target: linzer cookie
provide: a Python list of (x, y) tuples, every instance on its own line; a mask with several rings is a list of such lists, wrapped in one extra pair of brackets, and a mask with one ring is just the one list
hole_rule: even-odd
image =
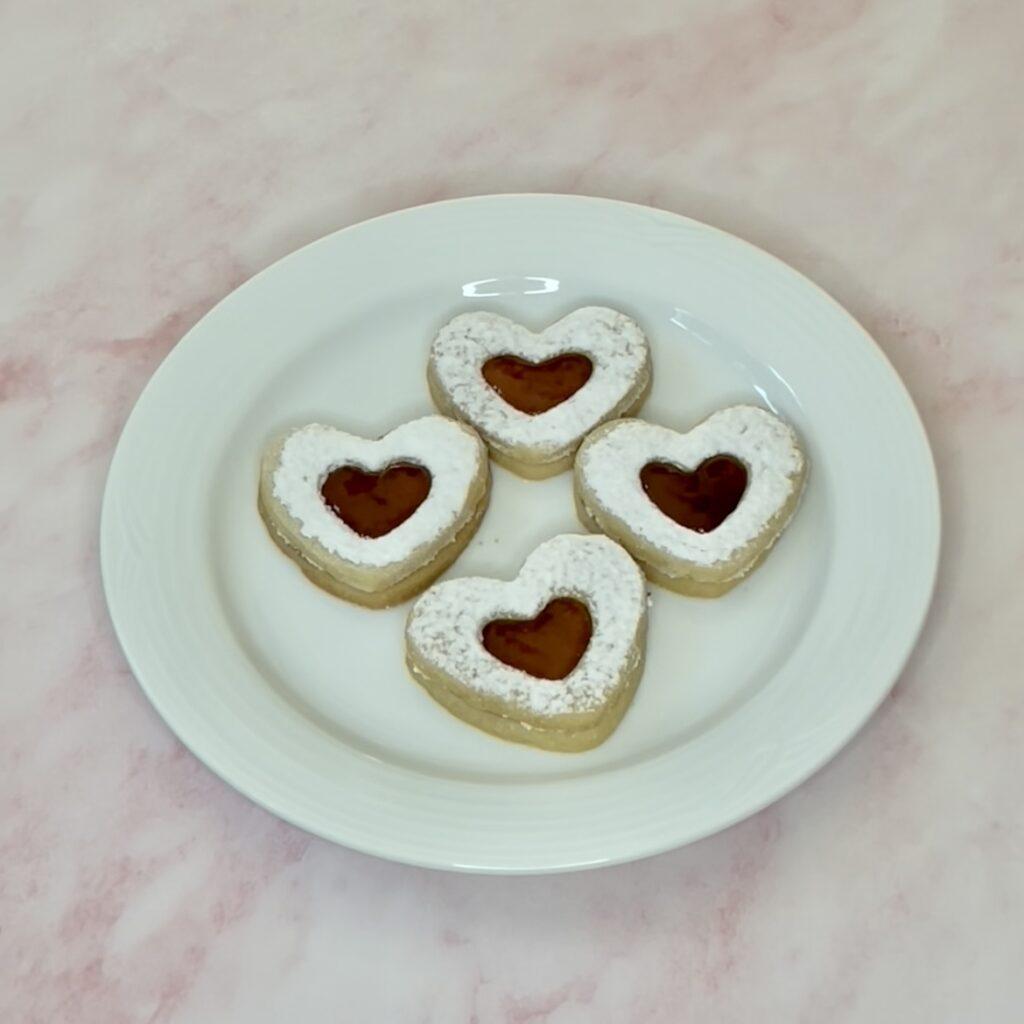
[(490, 478), (485, 446), (470, 428), (442, 416), (429, 416), (404, 424), (377, 441), (355, 436), (329, 426), (311, 423), (271, 442), (262, 459), (258, 499), (260, 513), (274, 541), (320, 587), (347, 600), (370, 607), (384, 607), (413, 597), (451, 564), (473, 536), (487, 506)]
[(635, 412), (642, 405), (651, 384), (650, 345), (637, 324), (626, 315), (604, 307), (587, 307), (576, 310), (537, 335), (503, 316), (484, 311), (458, 315), (437, 334), (429, 355), (428, 381), (436, 406), (442, 411), (476, 427), (499, 464), (525, 477), (544, 478), (568, 469), (583, 437), (601, 422)]
[(512, 583), (484, 578), (462, 578), (437, 583), (418, 599), (409, 615), (406, 631), (407, 664), (413, 676), (437, 702), (471, 725), (502, 738), (550, 750), (581, 751), (602, 743), (619, 724), (633, 697), (643, 669), (646, 625), (646, 587), (642, 574), (624, 549), (605, 536), (560, 535), (535, 548)]
[(801, 496), (807, 465), (794, 430), (771, 413), (753, 406), (735, 406), (717, 412), (685, 434), (639, 420), (622, 419), (601, 426), (586, 439), (576, 458), (574, 480), (578, 514), (584, 525), (618, 540), (640, 563), (651, 580), (671, 589), (696, 596), (717, 596), (731, 589), (760, 563), (792, 518)]

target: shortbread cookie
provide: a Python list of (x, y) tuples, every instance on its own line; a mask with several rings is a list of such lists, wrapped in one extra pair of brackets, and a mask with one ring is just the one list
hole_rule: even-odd
[(623, 548), (606, 537), (566, 534), (547, 541), (535, 548), (512, 583), (484, 578), (463, 578), (440, 582), (421, 596), (411, 610), (406, 630), (407, 664), (414, 678), (444, 707), (471, 725), (505, 739), (557, 751), (581, 751), (602, 743), (616, 728), (632, 700), (644, 666), (647, 596), (643, 575)]
[(503, 316), (484, 311), (458, 315), (437, 334), (430, 351), (427, 380), (437, 408), (476, 427), (497, 462), (522, 476), (539, 479), (567, 470), (583, 437), (599, 423), (637, 411), (648, 393), (651, 377), (650, 345), (638, 325), (626, 315), (604, 307), (587, 307), (576, 310), (537, 335)]
[(771, 413), (753, 406), (736, 406), (717, 412), (685, 434), (639, 420), (619, 420), (601, 426), (588, 437), (577, 454), (574, 478), (577, 509), (582, 523), (619, 541), (641, 564), (650, 579), (677, 592), (698, 596), (719, 596), (733, 587), (760, 563), (792, 518), (802, 493), (807, 465), (793, 429)]
[(378, 440), (367, 439), (316, 423), (289, 432), (268, 445), (262, 460), (258, 499), (259, 511), (273, 539), (313, 582), (331, 593), (361, 605), (378, 608), (401, 602), (420, 592), (454, 561), (474, 534), (487, 506), (490, 478), (485, 447), (472, 429), (441, 416), (428, 416), (402, 425)]

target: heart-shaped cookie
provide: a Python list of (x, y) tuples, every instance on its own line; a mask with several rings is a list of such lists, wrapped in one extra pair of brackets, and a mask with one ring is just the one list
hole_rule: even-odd
[(496, 736), (550, 750), (579, 751), (602, 743), (617, 726), (631, 701), (643, 669), (647, 598), (642, 574), (622, 546), (603, 536), (561, 535), (539, 545), (526, 560), (517, 578), (511, 582), (476, 577), (444, 581), (431, 587), (412, 607), (406, 629), (407, 664), (413, 676), (440, 704), (465, 721)]
[(576, 458), (574, 478), (577, 509), (582, 523), (617, 540), (639, 561), (650, 579), (673, 590), (697, 596), (718, 596), (734, 586), (762, 561), (794, 514), (805, 483), (806, 461), (793, 428), (769, 412), (753, 406), (735, 406), (717, 412), (685, 434), (640, 420), (622, 419), (601, 426), (586, 439)]
[(496, 461), (525, 477), (543, 478), (567, 469), (582, 438), (599, 423), (637, 411), (647, 394), (651, 378), (650, 347), (638, 324), (620, 312), (602, 307), (587, 307), (576, 310), (538, 334), (496, 313), (477, 312), (458, 315), (439, 332), (431, 346), (427, 378), (435, 403), (441, 411), (469, 423), (479, 431)]
[(313, 582), (337, 596), (371, 607), (384, 607), (414, 596), (451, 564), (472, 537), (486, 508), (490, 482), (486, 450), (477, 435), (469, 427), (442, 416), (429, 416), (404, 424), (378, 440), (365, 439), (322, 424), (311, 424), (285, 434), (268, 445), (261, 464), (258, 507), (272, 537)]

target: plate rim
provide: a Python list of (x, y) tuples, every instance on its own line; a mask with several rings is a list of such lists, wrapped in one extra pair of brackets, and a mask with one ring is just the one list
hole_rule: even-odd
[[(788, 794), (825, 766), (861, 729), (883, 703), (902, 674), (919, 641), (933, 603), (941, 554), (942, 530), (941, 494), (935, 460), (919, 408), (888, 356), (859, 320), (825, 289), (776, 255), (741, 237), (688, 216), (652, 206), (603, 197), (540, 192), (513, 192), (450, 198), (401, 208), (343, 226), (279, 257), (218, 300), (174, 345), (141, 389), (122, 428), (109, 465), (101, 504), (99, 564), (108, 611), (120, 646), (136, 681), (172, 733), (191, 753), (224, 782), (272, 814), (305, 831), (363, 853), (421, 867), (494, 874), (548, 874), (608, 866), (653, 856), (714, 834), (757, 813)], [(125, 457), (125, 439), (140, 418), (159, 377), (185, 350), (185, 342), (224, 303), (236, 297), (288, 259), (353, 230), (425, 209), (507, 201), (538, 200), (580, 205), (614, 206), (636, 213), (659, 216), (679, 225), (716, 235), (750, 249), (757, 259), (771, 261), (781, 273), (791, 276), (825, 300), (833, 312), (850, 323), (896, 389), (911, 416), (923, 471), (931, 534), (923, 587), (912, 625), (903, 632), (897, 669), (855, 722), (849, 720), (841, 738), (806, 760), (800, 769), (764, 791), (762, 797), (737, 814), (711, 821), (705, 830), (689, 831), (681, 839), (666, 828), (662, 841), (588, 860), (525, 866), (467, 863), (450, 856), (441, 858), (413, 850), (389, 848), (387, 843), (368, 841), (363, 834), (341, 836), (270, 800), (251, 780), (232, 773), (216, 751), (202, 749), (164, 693), (149, 680), (139, 652), (125, 634), (130, 631), (118, 606), (112, 563), (116, 543), (114, 497)]]

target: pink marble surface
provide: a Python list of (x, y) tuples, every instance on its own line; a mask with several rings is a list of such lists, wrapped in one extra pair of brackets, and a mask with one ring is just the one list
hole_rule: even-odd
[[(1016, 0), (561, 3), (271, 3), (42, 0), (0, 7), (0, 319), (0, 1021), (15, 1022), (315, 1021), (526, 1022), (1020, 1021), (1024, 1002), (1023, 632), (1024, 247), (1023, 8)], [(869, 325), (909, 384), (929, 428), (943, 481), (946, 535), (938, 596), (920, 647), (894, 693), (863, 733), (825, 770), (780, 804), (715, 838), (643, 863), (565, 878), (502, 879), (445, 875), (379, 862), (298, 833), (237, 796), (182, 749), (136, 688), (109, 629), (97, 574), (97, 512), (110, 452), (133, 401), (165, 352), (217, 299), (270, 261), (329, 230), (396, 207), (459, 194), (522, 190), (584, 192), (652, 203), (724, 226), (772, 250), (822, 283)]]

